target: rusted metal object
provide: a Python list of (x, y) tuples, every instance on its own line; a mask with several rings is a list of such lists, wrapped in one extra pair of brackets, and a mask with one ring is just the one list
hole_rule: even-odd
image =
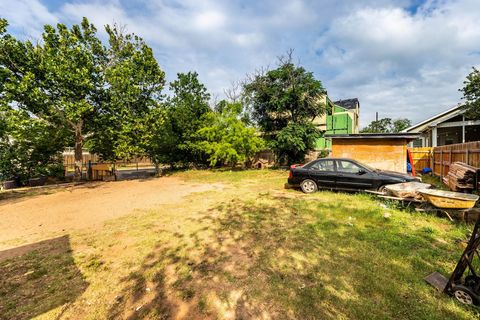
[(453, 296), (460, 302), (465, 304), (474, 305), (480, 304), (480, 272), (479, 267), (480, 254), (479, 250), (480, 246), (480, 218), (478, 218), (466, 247), (461, 256), (454, 270), (448, 279), (438, 272), (433, 273), (424, 278), (426, 282), (430, 284), (440, 291)]

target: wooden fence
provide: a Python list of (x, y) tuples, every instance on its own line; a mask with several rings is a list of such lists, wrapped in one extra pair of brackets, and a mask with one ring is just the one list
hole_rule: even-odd
[(459, 161), (475, 167), (480, 167), (480, 141), (475, 141), (477, 142), (472, 142), (435, 147), (432, 153), (434, 168), (433, 166), (433, 171), (435, 175), (442, 177), (448, 174), (449, 168), (451, 163)]
[[(87, 150), (83, 150), (82, 157), (82, 165), (81, 169), (82, 175), (86, 175), (88, 169), (89, 163), (105, 163), (114, 166), (115, 170), (134, 170), (155, 168), (155, 166), (151, 160), (147, 157), (135, 157), (127, 160), (119, 159), (115, 163), (107, 161), (107, 162), (102, 161), (98, 155), (89, 153)], [(258, 152), (253, 159), (252, 168), (267, 168), (273, 166), (276, 160), (274, 152), (266, 148), (265, 150)], [(63, 163), (66, 175), (73, 174), (75, 170), (75, 161), (73, 148), (66, 148), (63, 153)]]
[(448, 174), (449, 170), (450, 164), (454, 162), (462, 162), (475, 167), (480, 167), (480, 141), (476, 141), (474, 142), (470, 142), (459, 144), (455, 144), (431, 148), (408, 148), (412, 155), (414, 166), (417, 171), (421, 171), (423, 168), (428, 167), (432, 169), (435, 175), (442, 177)]
[[(63, 164), (65, 169), (65, 173), (74, 172), (75, 164), (75, 160), (73, 152), (65, 151), (63, 154)], [(91, 154), (87, 152), (83, 152), (82, 157), (82, 171), (86, 170), (87, 166), (89, 162), (90, 161), (94, 163), (99, 161), (100, 160), (98, 156), (94, 154)]]
[[(148, 157), (136, 157), (128, 160), (117, 160), (115, 163), (115, 169), (120, 170), (137, 169), (152, 168), (155, 166)], [(75, 162), (73, 150), (68, 149), (63, 152), (63, 163), (65, 170), (65, 174), (73, 174), (75, 166)], [(97, 163), (102, 162), (98, 155), (89, 153), (89, 152), (84, 150), (82, 157), (82, 169), (81, 167), (82, 174), (86, 174), (88, 167), (89, 162), (93, 163)], [(114, 164), (110, 162), (106, 163)]]
[(422, 147), (420, 148), (408, 148), (409, 151), (412, 156), (412, 161), (416, 172), (421, 172), (423, 168), (430, 168), (432, 167), (431, 162), (432, 164), (432, 152), (433, 148), (429, 147)]

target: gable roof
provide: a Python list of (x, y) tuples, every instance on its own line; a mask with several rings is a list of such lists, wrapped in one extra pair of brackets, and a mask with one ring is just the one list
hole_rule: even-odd
[(357, 105), (357, 103), (359, 107), (360, 105), (358, 98), (350, 98), (352, 99), (347, 99), (335, 101), (333, 103), (336, 105), (341, 107), (345, 109), (355, 109)]
[(462, 109), (463, 105), (459, 103), (458, 105), (445, 111), (433, 116), (433, 117), (429, 118), (414, 125), (403, 130), (402, 132), (409, 133), (420, 132), (426, 129), (431, 126), (436, 126), (437, 124), (447, 120), (455, 116), (463, 113)]

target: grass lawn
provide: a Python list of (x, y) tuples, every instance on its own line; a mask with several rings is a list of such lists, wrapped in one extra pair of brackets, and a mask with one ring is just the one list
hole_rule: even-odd
[(423, 278), (434, 270), (449, 275), (455, 265), (471, 227), (428, 215), (385, 208), (372, 196), (327, 192), (305, 195), (297, 191), (282, 189), (288, 173), (279, 171), (188, 171), (173, 174), (185, 180), (200, 183), (223, 183), (224, 190), (190, 194), (181, 205), (164, 205), (154, 210), (136, 211), (127, 216), (110, 221), (102, 228), (94, 230), (86, 229), (39, 243), (25, 255), (0, 261), (0, 319), (58, 319), (283, 319), (480, 319), (479, 308), (465, 306), (438, 292), (424, 282)]

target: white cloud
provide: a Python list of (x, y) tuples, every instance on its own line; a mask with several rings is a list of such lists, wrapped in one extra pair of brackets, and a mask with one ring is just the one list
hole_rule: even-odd
[[(427, 3), (414, 14), (400, 8), (391, 7), (383, 8), (365, 8), (347, 16), (337, 18), (326, 33), (319, 38), (316, 44), (317, 50), (322, 49), (321, 61), (337, 72), (328, 82), (333, 94), (345, 97), (357, 95), (365, 107), (362, 111), (362, 123), (365, 124), (372, 120), (376, 111), (380, 112), (381, 116), (396, 117), (407, 117), (415, 121), (452, 106), (459, 102), (460, 95), (457, 89), (461, 87), (464, 78), (472, 65), (478, 64), (478, 57), (468, 53), (480, 50), (480, 25), (476, 22), (480, 12), (480, 7), (476, 0), (448, 2), (439, 7), (437, 3)], [(477, 6), (472, 5), (475, 1)]]
[(56, 24), (58, 20), (39, 0), (19, 0), (15, 1), (11, 0), (0, 0), (0, 17), (8, 18), (8, 20), (11, 26), (17, 33), (26, 38), (39, 38), (43, 29), (43, 25), (48, 24)]
[(214, 11), (206, 11), (198, 14), (194, 16), (193, 22), (195, 28), (206, 31), (214, 30), (224, 27), (225, 22), (226, 18), (222, 12)]
[(386, 117), (407, 117), (416, 121), (449, 107), (460, 101), (458, 89), (471, 66), (479, 64), (480, 50), (480, 29), (478, 21), (480, 6), (477, 0), (440, 1), (428, 0), (420, 7), (407, 10), (417, 0), (367, 0), (347, 1), (325, 0), (321, 1), (307, 0), (226, 1), (202, 0), (142, 0), (132, 1), (110, 0), (69, 0), (48, 9), (48, 0), (0, 0), (0, 15), (8, 18), (16, 35), (40, 35), (43, 24), (61, 22), (68, 24), (79, 23), (84, 15), (102, 32), (104, 24), (119, 23), (144, 38), (152, 47), (169, 80), (173, 80), (178, 72), (196, 70), (211, 92), (220, 96), (232, 81), (240, 79), (262, 66), (275, 66), (276, 57), (290, 48), (295, 48), (295, 54), (304, 66), (322, 80), (332, 99), (359, 97), (361, 104), (361, 121), (364, 125), (373, 119), (375, 111)]
[(264, 37), (260, 34), (255, 33), (251, 32), (253, 33), (241, 33), (233, 35), (233, 38), (234, 42), (243, 47), (248, 47), (257, 45), (261, 43)]

